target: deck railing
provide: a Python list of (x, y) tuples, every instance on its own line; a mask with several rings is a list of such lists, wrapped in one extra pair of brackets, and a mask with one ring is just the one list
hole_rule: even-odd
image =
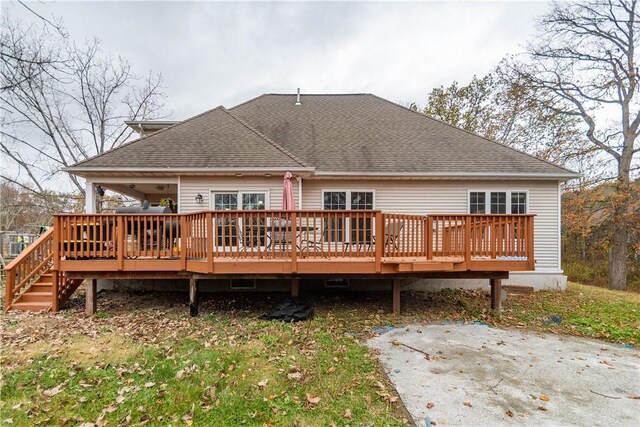
[(375, 225), (380, 212), (368, 210), (334, 211), (236, 211), (204, 212), (185, 215), (183, 236), (186, 240), (187, 258), (207, 258), (207, 250), (215, 257), (256, 258), (270, 258), (277, 259), (298, 256), (309, 258), (325, 258), (334, 256), (349, 257), (366, 257), (375, 255)]
[(7, 310), (19, 295), (31, 286), (31, 284), (38, 280), (40, 276), (48, 272), (52, 264), (53, 249), (54, 239), (53, 230), (50, 229), (42, 235), (34, 242), (21, 252), (6, 268), (5, 291), (5, 296), (4, 305)]
[(182, 214), (133, 214), (75, 215), (61, 214), (55, 216), (55, 252), (54, 261), (94, 259), (117, 260), (116, 268), (122, 271), (125, 260), (174, 260), (180, 264), (180, 270), (186, 270), (187, 261), (201, 261), (213, 264), (215, 259), (291, 260), (294, 264), (298, 260), (345, 258), (370, 258), (378, 264), (384, 259), (415, 257), (430, 260), (442, 258), (462, 259), (466, 262), (487, 260), (524, 261), (533, 269), (533, 215), (416, 215), (383, 213), (371, 210), (235, 211), (211, 211)]
[(526, 260), (533, 259), (533, 215), (488, 215), (477, 214), (473, 215), (433, 215), (428, 218), (429, 223), (428, 227), (431, 232), (432, 255), (444, 257), (456, 256), (468, 259)]

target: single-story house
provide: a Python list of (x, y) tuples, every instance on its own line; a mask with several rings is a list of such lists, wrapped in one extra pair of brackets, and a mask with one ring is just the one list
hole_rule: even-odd
[[(141, 238), (161, 229), (145, 223), (131, 224), (135, 216), (118, 225), (119, 218), (99, 221), (89, 215), (82, 217), (56, 216), (52, 268), (74, 278), (130, 278), (134, 269), (140, 278), (197, 272), (200, 278), (238, 274), (275, 277), (281, 275), (298, 279), (325, 274), (366, 276), (390, 273), (398, 284), (406, 275), (405, 286), (434, 287), (457, 285), (475, 286), (491, 272), (503, 272), (510, 283), (545, 289), (564, 289), (566, 282), (560, 263), (561, 189), (563, 182), (578, 176), (575, 172), (433, 119), (372, 94), (264, 94), (228, 109), (220, 106), (180, 122), (127, 122), (140, 133), (140, 138), (67, 168), (67, 172), (86, 179), (86, 214), (96, 213), (96, 193), (106, 188), (154, 205), (171, 198), (175, 212), (172, 240), (167, 253), (141, 252), (129, 257), (132, 244), (144, 246)], [(290, 171), (295, 206), (283, 212), (283, 176)], [(152, 267), (153, 260), (166, 255), (166, 265), (175, 261), (175, 267)], [(252, 268), (242, 268), (240, 261), (253, 260)], [(107, 275), (117, 265), (123, 275)], [(362, 268), (352, 260), (362, 258)], [(289, 224), (283, 235), (280, 224)], [(229, 265), (222, 262), (228, 252)]]

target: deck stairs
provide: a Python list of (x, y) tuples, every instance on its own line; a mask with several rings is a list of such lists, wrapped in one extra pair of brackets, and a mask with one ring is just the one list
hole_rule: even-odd
[(52, 273), (48, 272), (39, 277), (33, 284), (12, 303), (12, 309), (27, 311), (48, 311), (52, 309), (53, 295), (53, 282)]
[(68, 279), (64, 272), (53, 270), (53, 227), (27, 248), (6, 267), (4, 280), (5, 290), (5, 299), (4, 304), (5, 310), (38, 311), (57, 311), (79, 287), (83, 279)]

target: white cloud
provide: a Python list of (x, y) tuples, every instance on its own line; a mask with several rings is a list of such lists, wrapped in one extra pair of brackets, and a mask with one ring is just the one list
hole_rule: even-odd
[(169, 107), (177, 118), (184, 118), (220, 104), (231, 106), (265, 92), (294, 92), (298, 86), (306, 93), (371, 92), (398, 102), (423, 101), (432, 87), (456, 80), (466, 82), (474, 74), (485, 74), (507, 53), (515, 53), (533, 32), (533, 18), (547, 9), (546, 3), (477, 3), (224, 3), (148, 2), (106, 3), (47, 3), (37, 5), (41, 13), (61, 16), (72, 36), (78, 39), (99, 37), (105, 49), (128, 57), (140, 73), (150, 69), (163, 73), (166, 81)]

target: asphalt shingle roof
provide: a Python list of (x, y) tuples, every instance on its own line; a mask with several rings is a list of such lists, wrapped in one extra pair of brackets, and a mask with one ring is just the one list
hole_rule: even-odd
[(71, 167), (71, 173), (76, 167), (161, 168), (289, 168), (312, 167), (321, 172), (433, 174), (530, 174), (571, 175), (571, 171), (433, 119), (371, 94), (325, 95), (301, 95), (302, 105), (296, 106), (296, 94), (265, 94), (227, 110), (219, 107)]
[(107, 167), (130, 168), (134, 171), (138, 168), (173, 168), (177, 169), (194, 168), (299, 168), (307, 166), (281, 147), (230, 113), (223, 107), (216, 108), (147, 136), (131, 142), (75, 165), (70, 170), (76, 167)]
[(371, 94), (337, 95), (301, 95), (301, 106), (295, 106), (296, 95), (267, 94), (229, 109), (232, 113), (247, 121), (254, 127), (320, 171), (450, 173), (467, 172), (492, 173), (533, 173), (566, 174), (570, 171), (436, 120)]

